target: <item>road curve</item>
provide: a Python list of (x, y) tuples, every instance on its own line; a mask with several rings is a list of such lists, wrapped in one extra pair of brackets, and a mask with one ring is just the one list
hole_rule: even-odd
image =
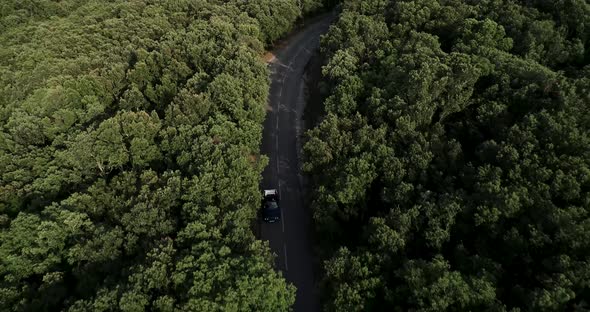
[(320, 310), (319, 291), (314, 275), (311, 235), (312, 228), (311, 213), (304, 205), (299, 162), (300, 144), (298, 137), (302, 131), (302, 116), (305, 103), (303, 78), (305, 66), (309, 61), (312, 54), (319, 46), (320, 35), (327, 31), (334, 15), (328, 14), (316, 20), (288, 39), (285, 44), (274, 52), (274, 57), (269, 63), (271, 82), (266, 120), (265, 119), (262, 146), (262, 153), (269, 157), (269, 164), (263, 172), (262, 188), (275, 188), (279, 190), (282, 212), (281, 222), (271, 224), (261, 223), (260, 233), (263, 240), (268, 240), (272, 251), (277, 255), (275, 265), (276, 269), (282, 271), (287, 280), (295, 285), (297, 289), (294, 311), (311, 312)]

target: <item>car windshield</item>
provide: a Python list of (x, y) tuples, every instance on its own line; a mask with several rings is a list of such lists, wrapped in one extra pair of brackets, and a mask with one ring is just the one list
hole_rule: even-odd
[(276, 201), (267, 201), (266, 204), (266, 208), (269, 209), (277, 209), (278, 207), (278, 205)]

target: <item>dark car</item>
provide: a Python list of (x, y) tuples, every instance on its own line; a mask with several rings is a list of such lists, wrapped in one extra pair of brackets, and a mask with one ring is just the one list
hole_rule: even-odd
[(280, 220), (281, 214), (279, 203), (279, 198), (277, 190), (273, 189), (271, 190), (264, 190), (263, 194), (262, 211), (262, 216), (263, 220), (270, 223), (275, 222)]

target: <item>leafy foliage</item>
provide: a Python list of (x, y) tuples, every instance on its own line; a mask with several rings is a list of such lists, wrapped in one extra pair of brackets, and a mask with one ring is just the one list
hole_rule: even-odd
[(307, 0), (302, 7), (297, 1), (110, 1), (78, 0), (54, 1), (9, 1), (0, 3), (0, 269), (0, 310), (5, 311), (174, 311), (287, 311), (294, 300), (294, 288), (271, 268), (272, 258), (268, 246), (256, 240), (250, 228), (258, 207), (260, 173), (268, 161), (258, 153), (268, 90), (268, 72), (260, 58), (263, 46), (285, 34), (300, 15), (320, 9), (325, 3)]
[(315, 221), (325, 245), (333, 248), (324, 267), (328, 311), (581, 311), (590, 309), (590, 112), (589, 4), (584, 1), (478, 1), (440, 0), (372, 1), (346, 0), (339, 20), (322, 40), (322, 51), (327, 58), (323, 73), (331, 88), (325, 103), (327, 114), (321, 124), (308, 133), (305, 169), (312, 175), (316, 190), (313, 204)]

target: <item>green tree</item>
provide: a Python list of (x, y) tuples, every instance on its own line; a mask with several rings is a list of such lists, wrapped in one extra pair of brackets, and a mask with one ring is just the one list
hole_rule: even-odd
[(11, 1), (0, 3), (0, 206), (0, 311), (221, 311), (288, 311), (295, 300), (295, 288), (272, 268), (273, 261), (269, 248), (253, 236), (251, 225), (259, 205), (259, 181), (267, 159), (259, 154), (268, 88), (268, 70), (260, 57), (264, 46), (285, 35), (302, 13), (311, 14), (330, 1), (163, 1), (106, 2), (93, 0), (35, 1)]
[(573, 18), (572, 12), (584, 12), (590, 7), (582, 1), (379, 1), (345, 1), (342, 15), (321, 42), (326, 63), (323, 73), (328, 88), (324, 103), (326, 115), (318, 126), (308, 132), (305, 168), (312, 178), (314, 217), (324, 251), (326, 309), (332, 311), (585, 311), (589, 303), (588, 242), (590, 207), (590, 117), (588, 107), (588, 71), (586, 17)]

